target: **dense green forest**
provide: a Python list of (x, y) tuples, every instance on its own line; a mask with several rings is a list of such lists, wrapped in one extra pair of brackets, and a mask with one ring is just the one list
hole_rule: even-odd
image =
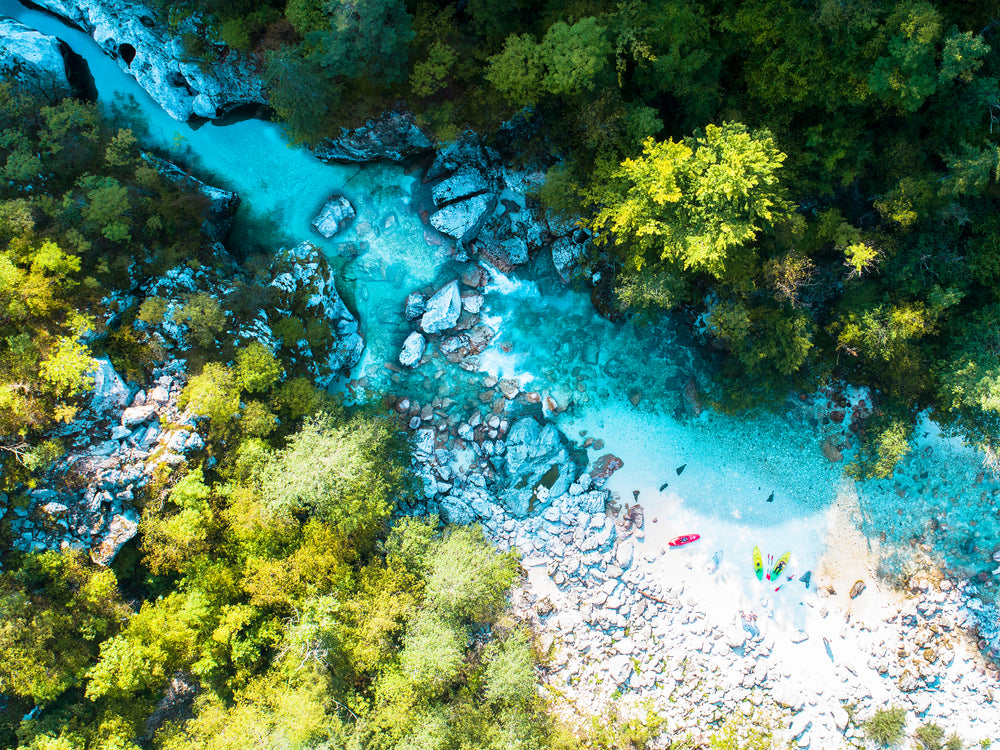
[[(253, 2), (246, 0), (202, 0), (168, 7), (174, 22), (193, 12), (209, 22), (220, 40), (260, 54), (276, 112), (299, 140), (314, 141), (401, 102), (429, 131), (444, 141), (466, 127), (486, 135), (513, 116), (519, 120), (496, 145), (521, 159), (542, 159), (549, 173), (540, 197), (552, 211), (578, 217), (596, 236), (588, 271), (601, 271), (601, 290), (612, 311), (648, 316), (679, 309), (708, 313), (709, 335), (726, 353), (718, 402), (723, 408), (737, 409), (779, 399), (792, 388), (809, 388), (833, 378), (874, 386), (880, 396), (860, 470), (885, 476), (905, 449), (914, 414), (930, 406), (938, 420), (993, 452), (1000, 443), (1000, 310), (995, 290), (1000, 272), (997, 214), (1000, 118), (1000, 60), (994, 50), (1000, 30), (1000, 12), (995, 3), (921, 0), (750, 0), (746, 2), (469, 0), (458, 4), (393, 0)], [(191, 38), (192, 54), (211, 58), (211, 46)]]

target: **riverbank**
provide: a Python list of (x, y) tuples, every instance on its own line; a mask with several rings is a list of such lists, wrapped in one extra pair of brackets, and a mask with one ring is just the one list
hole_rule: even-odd
[[(931, 571), (914, 574), (906, 591), (897, 591), (878, 580), (879, 555), (859, 530), (857, 498), (849, 480), (842, 483), (836, 504), (828, 511), (823, 545), (807, 585), (799, 575), (781, 577), (781, 590), (749, 573), (749, 557), (736, 566), (719, 564), (719, 550), (700, 541), (679, 549), (662, 548), (663, 535), (648, 525), (645, 540), (620, 536), (616, 548), (598, 556), (568, 550), (561, 556), (540, 548), (525, 557), (526, 582), (514, 595), (514, 612), (532, 622), (548, 664), (544, 677), (547, 696), (557, 713), (572, 723), (586, 723), (612, 709), (627, 717), (643, 718), (651, 708), (666, 720), (663, 748), (684, 735), (702, 742), (729, 720), (774, 727), (777, 734), (798, 746), (828, 749), (864, 746), (862, 725), (879, 709), (899, 706), (907, 710), (908, 730), (931, 721), (971, 743), (998, 739), (994, 698), (998, 683), (995, 667), (984, 660), (969, 634), (968, 583), (938, 577)], [(868, 583), (856, 599), (850, 593), (858, 580)]]

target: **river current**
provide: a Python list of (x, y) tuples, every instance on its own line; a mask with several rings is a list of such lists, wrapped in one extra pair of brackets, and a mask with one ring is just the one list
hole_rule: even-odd
[[(824, 399), (791, 399), (783, 413), (734, 418), (706, 411), (698, 418), (684, 417), (682, 391), (689, 374), (704, 379), (708, 370), (678, 323), (668, 320), (649, 326), (610, 323), (596, 315), (587, 296), (560, 283), (546, 254), (509, 277), (495, 273), (486, 291), (484, 318), (498, 333), (482, 358), (482, 371), (469, 372), (438, 358), (412, 372), (393, 372), (384, 365), (394, 361), (409, 329), (402, 316), (404, 298), (412, 291), (431, 291), (457, 276), (449, 244), (419, 219), (428, 199), (418, 175), (392, 164), (337, 165), (320, 162), (308, 150), (290, 146), (279, 125), (252, 119), (194, 125), (174, 121), (85, 34), (54, 17), (7, 0), (0, 0), (0, 12), (64, 41), (89, 64), (102, 106), (120, 108), (146, 146), (164, 153), (208, 183), (236, 191), (243, 199), (229, 245), (251, 242), (277, 247), (308, 240), (321, 248), (339, 270), (339, 290), (358, 317), (368, 347), (349, 384), (357, 392), (375, 393), (386, 389), (425, 401), (442, 397), (464, 418), (478, 406), (477, 395), (488, 376), (516, 378), (525, 390), (547, 391), (567, 409), (551, 417), (568, 438), (581, 444), (585, 436), (602, 441), (602, 449), (588, 448), (590, 460), (610, 451), (625, 461), (606, 486), (630, 503), (636, 491), (649, 519), (645, 544), (659, 549), (671, 537), (696, 531), (703, 538), (685, 553), (688, 564), (719, 560), (718, 580), (737, 596), (757, 596), (749, 552), (755, 544), (776, 555), (791, 549), (791, 570), (798, 574), (837, 560), (836, 552), (850, 543), (844, 535), (860, 533), (861, 552), (882, 564), (882, 572), (898, 578), (927, 559), (966, 578), (989, 571), (1000, 537), (997, 501), (1000, 486), (989, 472), (982, 476), (981, 457), (925, 420), (920, 426), (915, 447), (891, 480), (854, 483), (844, 478), (842, 463), (831, 464), (821, 451)], [(328, 196), (346, 194), (359, 213), (349, 229), (325, 241), (309, 224)], [(993, 582), (981, 588), (984, 599), (996, 596)]]

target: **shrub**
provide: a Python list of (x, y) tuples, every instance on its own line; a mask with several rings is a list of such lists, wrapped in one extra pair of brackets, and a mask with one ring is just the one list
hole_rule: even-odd
[(929, 722), (920, 726), (915, 732), (916, 736), (922, 747), (928, 750), (941, 750), (944, 737), (944, 731), (939, 725)]
[(897, 743), (902, 739), (906, 721), (906, 710), (898, 706), (890, 709), (879, 709), (864, 725), (864, 729), (867, 736), (881, 746), (886, 747)]

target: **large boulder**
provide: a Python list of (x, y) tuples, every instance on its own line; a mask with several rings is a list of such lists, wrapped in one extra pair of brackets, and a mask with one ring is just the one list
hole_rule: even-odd
[(458, 202), (445, 205), (430, 216), (429, 221), (435, 229), (460, 241), (465, 242), (474, 239), (478, 232), (483, 219), (495, 207), (495, 197), (488, 194), (481, 194)]
[(29, 91), (40, 93), (52, 99), (68, 95), (72, 92), (67, 70), (65, 45), (58, 39), (45, 35), (10, 18), (0, 17), (0, 74), (11, 76)]
[(94, 367), (92, 374), (94, 387), (91, 395), (90, 410), (99, 418), (113, 413), (117, 421), (117, 414), (122, 411), (129, 402), (131, 396), (131, 392), (106, 356), (93, 359)]
[(350, 162), (389, 161), (402, 162), (420, 154), (431, 151), (433, 147), (429, 139), (416, 124), (412, 114), (404, 112), (392, 111), (379, 117), (354, 130), (343, 130), (339, 137), (323, 141), (312, 150), (320, 160)]
[(438, 333), (456, 325), (461, 314), (462, 308), (462, 303), (457, 281), (453, 281), (436, 292), (427, 302), (425, 310), (421, 319), (421, 327), (425, 333)]
[(138, 534), (139, 520), (138, 514), (134, 510), (128, 509), (122, 513), (114, 516), (109, 526), (108, 532), (104, 537), (91, 551), (91, 559), (97, 564), (105, 567), (110, 565), (122, 547)]
[(457, 172), (443, 179), (432, 186), (432, 199), (437, 206), (441, 206), (487, 192), (489, 188), (489, 182), (480, 170), (470, 167), (461, 167)]
[(257, 58), (211, 40), (209, 31), (193, 17), (186, 19), (177, 31), (206, 39), (213, 52), (211, 65), (185, 51), (180, 35), (169, 28), (148, 7), (130, 0), (35, 0), (34, 4), (62, 17), (87, 32), (173, 118), (182, 121), (198, 118), (217, 118), (244, 104), (265, 104), (264, 83), (258, 71)]
[(527, 416), (515, 422), (508, 432), (500, 498), (508, 510), (516, 516), (522, 517), (544, 505), (547, 497), (557, 497), (567, 491), (578, 470), (570, 455), (566, 439), (552, 423), (541, 424), (536, 420)]
[(415, 331), (410, 333), (404, 342), (399, 358), (400, 364), (407, 367), (414, 367), (418, 364), (426, 349), (426, 339), (419, 333)]
[(353, 206), (346, 197), (341, 195), (331, 197), (324, 205), (317, 216), (313, 219), (312, 224), (323, 237), (329, 238), (345, 227), (355, 216), (356, 212)]

